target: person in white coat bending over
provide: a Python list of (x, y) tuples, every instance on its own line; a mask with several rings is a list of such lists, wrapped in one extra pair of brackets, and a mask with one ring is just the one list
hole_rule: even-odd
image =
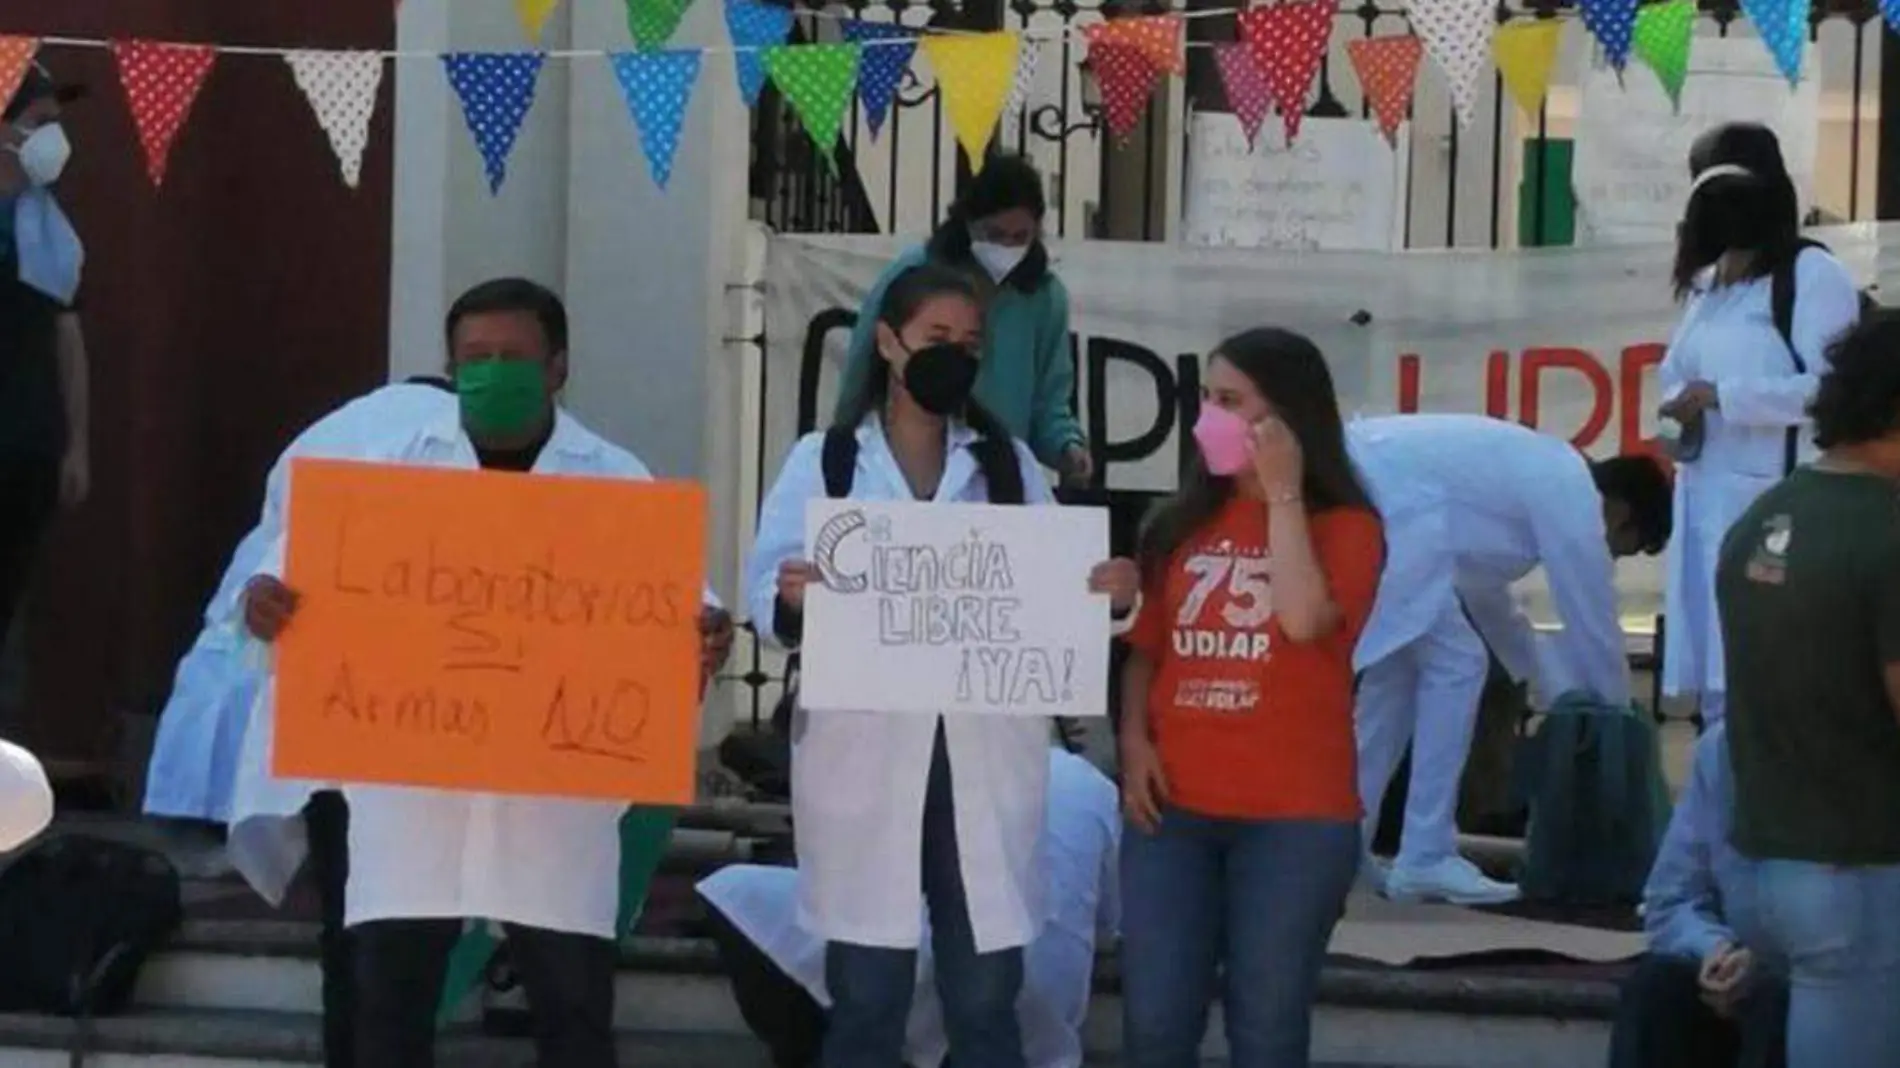
[[(1373, 612), (1354, 654), (1360, 677), (1355, 716), (1366, 843), (1372, 842), (1384, 796), (1410, 742), (1414, 753), (1400, 851), (1388, 875), (1369, 865), (1366, 873), (1394, 899), (1477, 904), (1513, 900), (1517, 887), (1488, 879), (1457, 851), (1456, 812), (1461, 780), (1490, 664), (1487, 645), (1514, 679), (1532, 681), (1545, 702), (1579, 689), (1617, 706), (1630, 700), (1627, 659), (1617, 602), (1613, 557), (1662, 551), (1670, 532), (1670, 486), (1659, 463), (1646, 455), (1591, 462), (1567, 441), (1505, 421), (1469, 415), (1403, 415), (1357, 420), (1346, 428), (1349, 451), (1386, 523), (1386, 562)], [(1510, 586), (1541, 565), (1563, 629), (1540, 639), (1517, 607)]]
[[(1026, 1054), (1015, 1008), (1024, 976), (1023, 950), (1039, 933), (1045, 913), (1038, 845), (1044, 824), (1050, 723), (1042, 718), (996, 715), (952, 717), (800, 710), (794, 721), (793, 797), (803, 927), (826, 940), (825, 983), (834, 1003), (823, 1047), (823, 1068), (889, 1068), (902, 1062), (923, 926), (920, 898), (928, 904), (934, 971), (952, 1063), (986, 1068), (1024, 1068)], [(797, 443), (764, 504), (746, 578), (749, 604), (758, 631), (794, 648), (802, 635), (804, 592), (817, 575), (803, 548), (807, 504), (828, 495), (860, 500), (1050, 504), (1053, 497), (1031, 453), (970, 398), (983, 338), (983, 306), (972, 279), (952, 268), (922, 264), (894, 278), (878, 308), (877, 357), (838, 427)], [(1139, 583), (1131, 560), (1098, 565), (1090, 588), (1109, 594), (1118, 614), (1132, 609)], [(840, 467), (850, 486), (836, 485)]]
[[(419, 788), (349, 785), (342, 790), (349, 809), (346, 920), (354, 936), (356, 1065), (360, 1068), (430, 1068), (437, 1012), (449, 954), (470, 917), (502, 922), (533, 1016), (538, 1063), (545, 1068), (614, 1068), (613, 1020), (622, 803), (498, 795)], [(567, 378), (567, 316), (558, 296), (531, 281), (506, 279), (479, 285), (454, 303), (446, 324), (458, 410), (418, 421), (413, 433), (362, 459), (393, 464), (637, 480), (651, 477), (636, 457), (596, 436), (564, 412), (555, 401)], [(280, 580), (284, 542), (280, 539), (244, 592), (245, 627), (261, 641), (274, 641), (293, 620), (299, 597)], [(700, 625), (714, 645), (722, 612), (703, 610)]]
[(1846, 269), (1824, 249), (1799, 239), (1797, 197), (1773, 132), (1754, 124), (1730, 124), (1704, 134), (1690, 155), (1694, 181), (1679, 232), (1673, 281), (1684, 308), (1660, 370), (1663, 427), (1677, 461), (1676, 531), (1667, 556), (1663, 690), (1669, 696), (1697, 696), (1705, 725), (1722, 720), (1727, 686), (1713, 587), (1718, 551), (1731, 525), (1760, 494), (1813, 455), (1806, 410), (1826, 365), (1827, 346), (1860, 317), (1861, 296)]

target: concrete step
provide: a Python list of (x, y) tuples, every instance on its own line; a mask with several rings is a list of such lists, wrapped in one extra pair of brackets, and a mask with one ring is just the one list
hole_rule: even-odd
[[(1609, 1012), (1615, 995), (1609, 984), (1347, 967), (1328, 968), (1315, 1025), (1315, 1057), (1342, 1065), (1405, 1065), (1409, 1068), (1599, 1068), (1606, 1056)], [(137, 994), (138, 1006), (159, 1021), (207, 1013), (238, 1013), (247, 1021), (311, 1020), (321, 1007), (314, 925), (291, 922), (190, 923), (174, 944), (148, 964)], [(689, 1042), (712, 1035), (751, 1044), (709, 943), (694, 939), (636, 939), (626, 950), (616, 992), (616, 1026), (632, 1036)], [(1088, 1051), (1112, 1064), (1120, 1047), (1119, 979), (1111, 957), (1098, 969), (1097, 992), (1084, 1037)], [(1209, 1057), (1223, 1052), (1218, 1013), (1210, 1028)]]

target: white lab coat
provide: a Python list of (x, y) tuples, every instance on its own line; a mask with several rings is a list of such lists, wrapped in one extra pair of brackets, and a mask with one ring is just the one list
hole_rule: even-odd
[[(1078, 1068), (1084, 1062), (1081, 1032), (1089, 1009), (1097, 941), (1117, 939), (1120, 923), (1118, 856), (1121, 821), (1117, 788), (1086, 760), (1055, 748), (1049, 760), (1050, 786), (1041, 856), (1051, 884), (1046, 921), (1026, 953), (1024, 987), (1017, 1006), (1029, 1068)], [(744, 865), (724, 868), (699, 884), (698, 892), (779, 968), (825, 1006), (831, 1005), (824, 977), (825, 941), (798, 924), (798, 873), (792, 869)], [(937, 1068), (949, 1053), (927, 940), (919, 954), (918, 987), (907, 1026), (905, 1062), (918, 1068)]]
[[(514, 796), (403, 787), (350, 785), (341, 787), (351, 810), (345, 923), (352, 926), (377, 920), (475, 917), (603, 938), (613, 938), (619, 890), (619, 821), (626, 803)], [(562, 412), (534, 468), (534, 473), (633, 480), (649, 479), (648, 470), (629, 453), (603, 440)], [(240, 816), (286, 817), (299, 812), (311, 793), (327, 785), (278, 779), (269, 774), (271, 694), (263, 694), (254, 718), (239, 782)], [(367, 459), (405, 465), (477, 469), (477, 456), (460, 425), (457, 411), (435, 418), (394, 448), (370, 449)], [(280, 575), (284, 541), (281, 537), (261, 570)]]
[[(922, 828), (925, 790), (939, 719), (928, 715), (801, 710), (795, 726), (792, 789), (801, 879), (802, 924), (829, 941), (908, 950), (919, 946)], [(1044, 819), (1050, 723), (1044, 718), (981, 714), (942, 719), (952, 776), (960, 862), (978, 953), (1028, 945), (1041, 924), (1044, 879), (1036, 864), (1037, 841)], [(804, 555), (807, 504), (825, 496), (821, 459), (823, 434), (812, 434), (795, 445), (761, 509), (756, 542), (745, 572), (751, 618), (762, 635), (772, 636), (778, 565)], [(914, 499), (875, 416), (856, 432), (860, 445), (851, 499), (908, 501)], [(983, 502), (989, 498), (970, 447), (976, 436), (967, 427), (951, 425), (945, 469), (935, 502)], [(1053, 503), (1048, 485), (1026, 446), (1016, 444), (1029, 505)]]
[[(1502, 420), (1466, 415), (1403, 415), (1356, 420), (1347, 427), (1348, 450), (1384, 520), (1387, 556), (1375, 605), (1355, 653), (1355, 668), (1363, 670), (1413, 642), (1461, 606), (1479, 633), (1515, 678), (1534, 681), (1546, 700), (1572, 689), (1585, 689), (1618, 706), (1630, 700), (1628, 669), (1602, 503), (1586, 460), (1566, 441)], [(1563, 629), (1539, 638), (1512, 595), (1511, 585), (1542, 566)]]
[(1712, 289), (1707, 272), (1687, 302), (1658, 375), (1665, 401), (1694, 381), (1709, 381), (1717, 389), (1719, 408), (1705, 415), (1705, 435), (1699, 458), (1678, 468), (1674, 502), (1674, 533), (1666, 555), (1664, 689), (1670, 695), (1726, 692), (1723, 652), (1714, 592), (1714, 577), (1721, 544), (1731, 526), (1761, 493), (1784, 477), (1786, 429), (1800, 426), (1800, 460), (1815, 455), (1806, 410), (1826, 366), (1825, 348), (1859, 317), (1859, 293), (1849, 272), (1826, 251), (1807, 248), (1797, 258), (1792, 335), (1809, 373), (1797, 375), (1793, 358), (1772, 323), (1770, 278)]
[(25, 749), (0, 740), (0, 853), (21, 847), (49, 826), (54, 816), (54, 794), (41, 763)]
[(273, 538), (261, 524), (241, 541), (205, 611), (203, 629), (176, 669), (173, 690), (161, 715), (148, 770), (144, 810), (148, 815), (223, 823), (228, 821), (238, 760), (262, 673), (256, 659), (248, 654), (248, 640), (237, 617), (238, 601)]

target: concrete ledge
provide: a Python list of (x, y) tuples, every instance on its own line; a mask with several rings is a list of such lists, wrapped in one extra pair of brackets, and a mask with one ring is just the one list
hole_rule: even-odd
[[(1595, 979), (1538, 978), (1464, 973), (1443, 970), (1413, 971), (1342, 961), (1329, 965), (1322, 977), (1321, 1000), (1325, 1005), (1471, 1016), (1531, 1016), (1557, 1019), (1608, 1020), (1614, 1011), (1617, 991), (1612, 983)], [(316, 926), (292, 921), (189, 922), (166, 952), (225, 957), (282, 957), (313, 961), (316, 955)], [(717, 955), (711, 941), (681, 938), (635, 938), (622, 952), (622, 971), (645, 974), (718, 975)], [(1119, 966), (1112, 954), (1099, 959), (1095, 985), (1099, 994), (1119, 994)]]

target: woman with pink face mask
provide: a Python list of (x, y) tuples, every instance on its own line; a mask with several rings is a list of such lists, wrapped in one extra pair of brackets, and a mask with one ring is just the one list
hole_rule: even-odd
[(1208, 360), (1196, 436), (1200, 454), (1178, 492), (1149, 522), (1138, 549), (1145, 603), (1129, 635), (1120, 734), (1126, 828), (1122, 846), (1124, 1062), (1130, 1068), (1184, 1068), (1197, 1064), (1210, 1003), (1222, 991), (1230, 1063), (1237, 1068), (1306, 1068), (1311, 1011), (1325, 950), (1357, 871), (1360, 837), (1352, 708), (1352, 652), (1373, 604), (1383, 556), (1382, 525), (1349, 459), (1331, 375), (1312, 341), (1284, 330), (1261, 328), (1224, 341)]

